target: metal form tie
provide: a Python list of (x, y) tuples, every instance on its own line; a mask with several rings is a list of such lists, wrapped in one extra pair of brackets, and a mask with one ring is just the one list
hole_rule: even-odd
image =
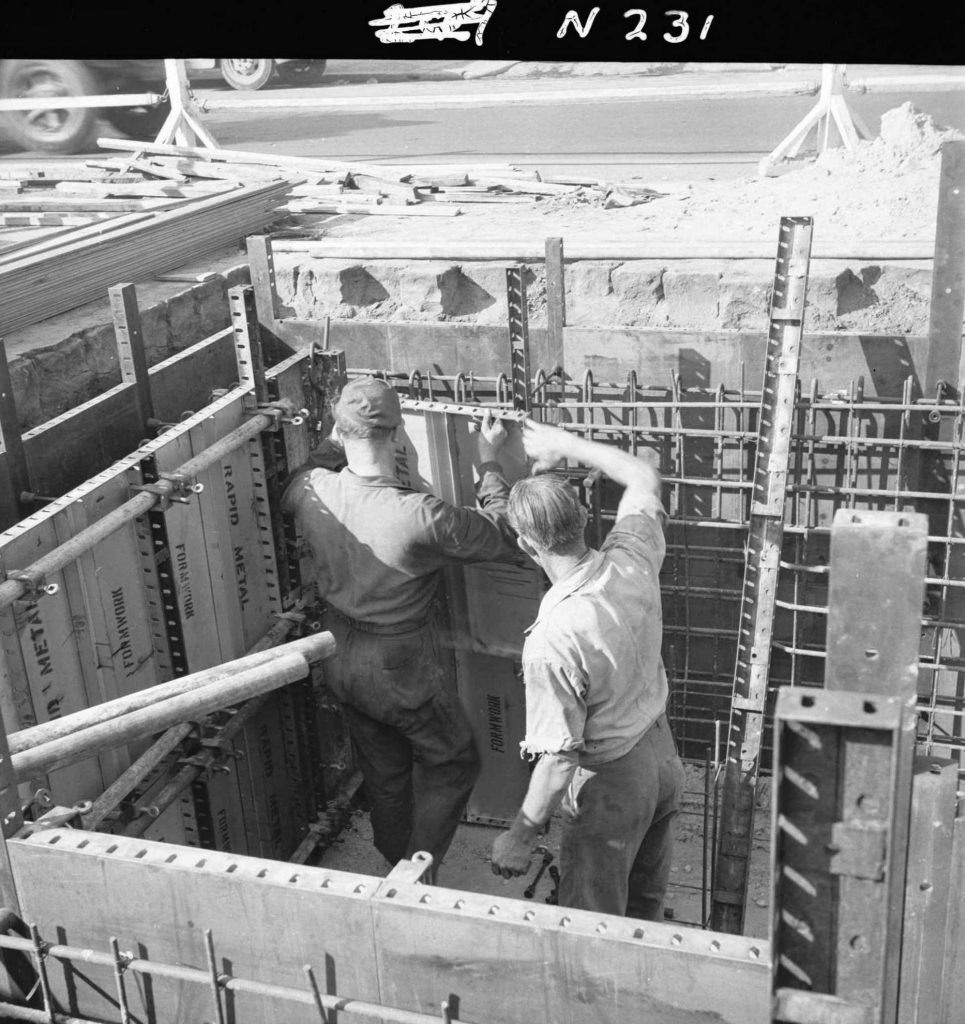
[(55, 595), (60, 589), (57, 583), (47, 583), (45, 572), (32, 569), (11, 570), (6, 573), (7, 579), (21, 583), (25, 588), (24, 600), (35, 601), (42, 595)]
[(276, 432), (281, 424), (285, 424), (293, 426), (301, 426), (309, 415), (309, 409), (303, 408), (295, 411), (293, 402), (287, 399), (282, 399), (275, 402), (258, 404), (256, 408), (258, 413), (272, 417), (273, 423), (265, 429)]
[(131, 485), (131, 490), (138, 492), (144, 491), (158, 495), (160, 500), (155, 508), (165, 512), (174, 502), (188, 504), (192, 494), (201, 494), (205, 488), (203, 484), (191, 479), (180, 473), (159, 473), (157, 482)]

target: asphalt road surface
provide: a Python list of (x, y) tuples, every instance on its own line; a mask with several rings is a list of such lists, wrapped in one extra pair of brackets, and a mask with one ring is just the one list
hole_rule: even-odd
[[(794, 95), (747, 98), (678, 98), (660, 101), (594, 98), (589, 90), (585, 99), (557, 104), (486, 104), (487, 83), (451, 82), (443, 86), (448, 93), (481, 90), (478, 103), (470, 107), (430, 107), (345, 110), (240, 107), (208, 111), (203, 120), (222, 148), (250, 150), (278, 155), (325, 156), (348, 161), (459, 164), (505, 162), (537, 168), (546, 175), (586, 175), (612, 179), (628, 178), (705, 180), (746, 177), (816, 103), (815, 95)], [(965, 130), (965, 89), (960, 91), (847, 94), (847, 103), (877, 133), (882, 113), (908, 100), (941, 125)], [(226, 96), (242, 102), (245, 97), (218, 85), (198, 82), (197, 96)], [(266, 89), (271, 97), (302, 96), (317, 91), (319, 102), (325, 103), (325, 88), (314, 90)], [(27, 155), (18, 152), (0, 135), (0, 157), (20, 159)], [(532, 86), (520, 80), (495, 86), (523, 93)], [(368, 86), (365, 91), (386, 89), (385, 96), (397, 95), (391, 85)], [(579, 82), (560, 80), (553, 87), (580, 88)], [(101, 134), (118, 134), (105, 125)], [(37, 153), (30, 158), (51, 159)]]
[[(691, 98), (654, 102), (592, 100), (557, 106), (481, 106), (464, 109), (360, 111), (273, 110), (211, 111), (204, 120), (222, 147), (292, 155), (323, 155), (340, 159), (426, 163), (505, 162), (537, 167), (547, 173), (583, 173), (607, 177), (622, 176), (721, 178), (746, 176), (768, 154), (815, 104), (813, 95), (734, 99)], [(882, 113), (907, 100), (945, 126), (965, 130), (965, 91), (848, 97), (849, 104), (877, 134)]]

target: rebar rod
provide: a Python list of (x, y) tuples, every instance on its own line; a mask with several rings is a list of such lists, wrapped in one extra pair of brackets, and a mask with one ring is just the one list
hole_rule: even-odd
[(28, 1024), (79, 1024), (108, 1024), (108, 1022), (101, 1021), (86, 1017), (80, 1018), (63, 1014), (55, 1010), (49, 1013), (44, 1011), (3, 1001), (0, 1001), (0, 1020), (7, 1021), (22, 1021)]
[[(321, 1003), (327, 1011), (339, 1011), (369, 1019), (390, 1021), (394, 1024), (439, 1024), (439, 1016), (319, 992)], [(298, 1003), (312, 1007), (317, 1006), (314, 992), (219, 974), (217, 981), (220, 989), (251, 994)], [(212, 978), (209, 970), (146, 960), (122, 955), (127, 971), (211, 987)], [(45, 957), (96, 965), (114, 970), (115, 958), (109, 953), (57, 943), (48, 945), (42, 943)], [(14, 949), (36, 954), (36, 946), (31, 940), (0, 933), (0, 948)], [(29, 1020), (45, 1020), (46, 1015)], [(68, 1024), (62, 1017), (58, 1024)]]
[[(178, 490), (178, 484), (169, 479), (163, 478), (152, 484), (153, 491), (142, 491), (68, 540), (20, 571), (42, 579), (63, 569), (128, 523), (148, 512), (165, 497), (169, 497)], [(274, 413), (257, 413), (243, 424), (185, 463), (171, 474), (192, 479), (276, 423), (280, 408)], [(7, 607), (28, 593), (29, 584), (20, 579), (8, 579), (0, 584), (0, 609)]]

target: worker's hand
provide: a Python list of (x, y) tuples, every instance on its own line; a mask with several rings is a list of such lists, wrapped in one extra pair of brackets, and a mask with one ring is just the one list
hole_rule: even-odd
[(567, 448), (568, 436), (562, 429), (526, 419), (522, 424), (522, 438), (525, 455), (534, 461), (533, 471), (537, 473), (551, 470), (566, 458), (568, 452)]
[(507, 440), (508, 433), (502, 421), (494, 416), (491, 410), (487, 410), (479, 429), (479, 448), (480, 460), (484, 462), (497, 460), (498, 452)]
[(532, 854), (530, 841), (519, 839), (511, 829), (497, 836), (494, 842), (491, 855), (492, 870), (494, 874), (501, 874), (503, 878), (509, 878), (525, 874), (529, 867)]

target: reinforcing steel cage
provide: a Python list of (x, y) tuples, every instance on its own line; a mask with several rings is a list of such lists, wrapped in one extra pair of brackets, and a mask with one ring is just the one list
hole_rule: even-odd
[[(773, 703), (779, 686), (822, 686), (824, 678), (830, 527), (837, 509), (923, 511), (929, 519), (928, 570), (921, 628), (918, 740), (926, 753), (961, 760), (965, 690), (961, 644), (965, 626), (963, 554), (965, 403), (914, 397), (910, 379), (898, 397), (868, 396), (860, 378), (846, 390), (819, 394), (816, 382), (796, 388), (769, 674), (764, 768), (770, 753)], [(762, 392), (744, 387), (684, 387), (676, 373), (667, 384), (641, 383), (632, 372), (624, 381), (596, 381), (588, 371), (581, 381), (565, 381), (540, 370), (532, 375), (531, 416), (636, 454), (647, 447), (658, 455), (668, 519), (666, 557), (661, 575), (664, 623), (664, 658), (671, 689), (669, 712), (682, 757), (702, 761), (709, 746), (719, 764), (731, 703)], [(350, 375), (378, 372), (406, 398), (456, 412), (467, 405), (512, 408), (511, 380), (505, 375), (402, 373), (349, 369)], [(588, 541), (599, 545), (614, 521), (620, 490), (607, 480), (587, 480), (572, 470), (590, 509)], [(882, 595), (866, 594), (868, 614), (872, 614)]]

